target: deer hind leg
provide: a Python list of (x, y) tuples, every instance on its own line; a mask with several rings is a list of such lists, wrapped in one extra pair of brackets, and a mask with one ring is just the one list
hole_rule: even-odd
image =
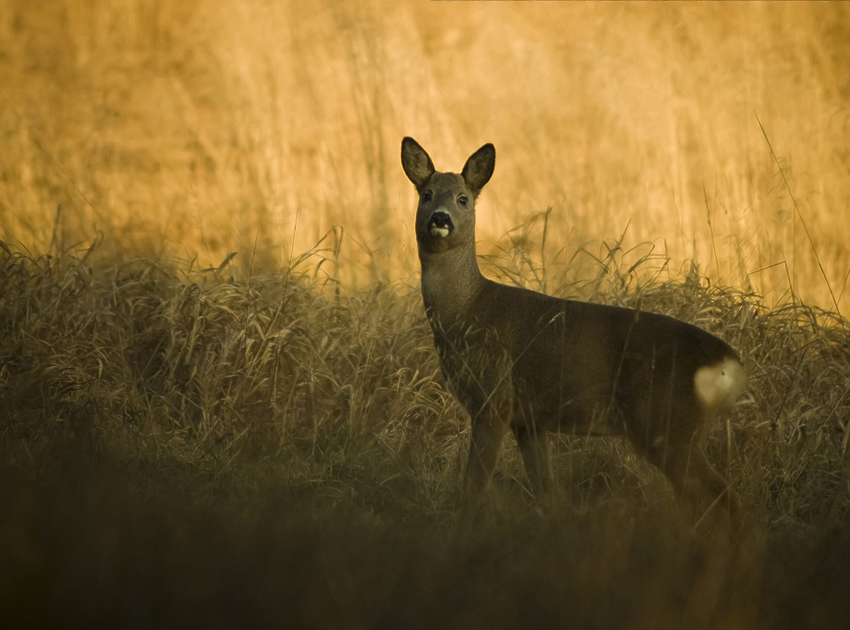
[(645, 457), (665, 474), (683, 503), (690, 521), (695, 524), (707, 520), (713, 522), (736, 519), (738, 511), (738, 500), (725, 477), (710, 464), (703, 453), (704, 434), (709, 419), (696, 405), (674, 404), (661, 409), (661, 405), (653, 405), (652, 413), (642, 416), (643, 421), (627, 423), (627, 432), (630, 440)]
[(702, 444), (695, 439), (686, 444), (671, 445), (662, 470), (668, 478), (689, 511), (688, 515), (694, 524), (704, 521), (713, 523), (736, 518), (738, 513), (738, 499), (725, 477), (710, 464), (702, 451)]
[(514, 424), (512, 428), (520, 450), (528, 477), (535, 495), (539, 499), (551, 492), (553, 484), (553, 479), (550, 462), (547, 431), (531, 426)]

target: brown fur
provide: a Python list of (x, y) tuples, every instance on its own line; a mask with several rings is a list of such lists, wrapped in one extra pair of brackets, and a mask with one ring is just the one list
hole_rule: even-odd
[(410, 137), (402, 141), (402, 166), (420, 195), (416, 224), (424, 303), (448, 386), (471, 417), (471, 443), (465, 483), (468, 494), (480, 495), (492, 475), (503, 438), (509, 427), (514, 434), (535, 492), (545, 492), (552, 484), (547, 437), (551, 430), (586, 435), (624, 434), (640, 454), (665, 473), (680, 496), (693, 508), (696, 519), (729, 490), (726, 480), (707, 461), (701, 449), (705, 425), (718, 409), (732, 403), (745, 387), (746, 378), (738, 356), (725, 342), (694, 326), (663, 315), (563, 299), (490, 281), (481, 275), (475, 255), (475, 199), (494, 171), (495, 149), (486, 144), (469, 158), (461, 174), (437, 172), (426, 152)]

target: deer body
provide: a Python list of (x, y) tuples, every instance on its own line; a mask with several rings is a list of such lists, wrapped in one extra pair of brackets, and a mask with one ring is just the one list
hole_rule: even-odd
[(545, 492), (552, 483), (548, 454), (547, 433), (554, 431), (586, 435), (624, 434), (637, 450), (667, 475), (676, 490), (698, 511), (706, 509), (727, 490), (726, 480), (707, 463), (701, 447), (708, 420), (721, 408), (732, 404), (746, 386), (746, 375), (737, 355), (725, 342), (694, 326), (666, 316), (616, 307), (556, 298), (522, 288), (503, 285), (484, 278), (477, 265), (474, 232), (474, 201), (494, 171), (495, 150), (487, 144), (470, 157), (461, 174), (437, 172), (426, 152), (410, 137), (402, 141), (402, 165), (421, 196), (416, 221), (424, 304), (448, 387), (471, 416), (471, 442), (466, 474), (466, 492), (479, 495), (492, 475), (504, 435), (510, 427), (518, 442), (529, 478), (536, 492)]

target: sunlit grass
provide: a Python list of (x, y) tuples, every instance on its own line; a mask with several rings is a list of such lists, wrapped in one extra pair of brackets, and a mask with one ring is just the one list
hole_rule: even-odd
[(0, 218), (3, 239), (41, 252), (57, 239), (62, 251), (103, 231), (119, 255), (174, 253), (216, 265), (233, 251), (240, 270), (287, 266), (291, 253), (309, 251), (333, 226), (339, 279), (363, 287), (377, 278), (407, 279), (417, 270), (411, 231), (412, 192), (397, 163), (401, 136), (414, 135), (443, 169), (458, 169), (470, 152), (488, 140), (498, 149), (496, 174), (479, 206), (479, 237), (485, 254), (511, 228), (551, 207), (549, 244), (570, 250), (626, 232), (625, 248), (651, 241), (677, 268), (688, 259), (718, 282), (756, 290), (773, 304), (793, 297), (832, 308), (846, 303), (848, 164), (848, 7), (840, 3), (764, 4), (654, 4), (357, 2), (221, 2), (6, 3), (0, 14), (2, 96)]

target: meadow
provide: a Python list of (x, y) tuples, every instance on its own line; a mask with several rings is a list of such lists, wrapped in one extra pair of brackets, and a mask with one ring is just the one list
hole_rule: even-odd
[[(0, 583), (0, 621), (4, 627), (429, 627), (838, 628), (850, 614), (850, 421), (846, 219), (850, 190), (850, 7), (838, 4), (382, 2), (97, 2), (8, 0), (0, 9)], [(725, 539), (706, 537), (683, 522), (665, 479), (617, 440), (560, 436), (553, 448), (560, 493), (553, 508), (537, 508), (513, 443), (506, 443), (483, 513), (473, 526), (459, 521), (456, 503), (468, 440), (468, 419), (445, 389), (421, 302), (412, 222), (415, 197), (397, 159), (403, 135), (416, 136), (443, 170), (458, 170), (469, 153), (488, 140), (497, 146), (496, 174), (479, 202), (479, 254), (486, 275), (554, 294), (666, 313), (706, 328), (739, 350), (750, 376), (750, 389), (710, 432), (706, 452), (743, 498), (744, 528)]]

